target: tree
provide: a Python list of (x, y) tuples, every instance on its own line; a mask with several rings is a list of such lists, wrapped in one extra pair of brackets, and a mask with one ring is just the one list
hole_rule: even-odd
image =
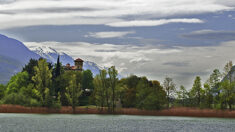
[(58, 56), (57, 61), (56, 65), (55, 63), (55, 68), (53, 69), (52, 84), (52, 88), (53, 88), (50, 93), (50, 95), (55, 95), (57, 99), (58, 97), (58, 93), (59, 93), (61, 89), (60, 88), (60, 84), (64, 82), (60, 82), (61, 80), (61, 78), (59, 78), (63, 72), (62, 64), (60, 62), (60, 56)]
[(235, 84), (232, 74), (234, 73), (233, 68), (232, 70), (233, 65), (232, 61), (230, 61), (225, 65), (224, 70), (224, 78), (222, 82), (220, 90), (222, 95), (220, 95), (221, 103), (221, 108), (225, 107), (223, 105), (223, 104), (227, 105), (228, 103), (229, 109), (232, 109), (232, 104), (233, 104), (235, 99), (234, 95), (235, 91)]
[(59, 90), (58, 94), (57, 92), (58, 97), (57, 95), (58, 100), (60, 100), (62, 106), (68, 106), (69, 104), (69, 103), (65, 94), (66, 92), (66, 87), (68, 87), (70, 83), (71, 77), (73, 76), (74, 72), (72, 71), (67, 71), (65, 72), (56, 78), (55, 82), (58, 82), (57, 87)]
[(114, 66), (113, 66), (109, 68), (108, 71), (110, 84), (112, 91), (112, 112), (114, 112), (115, 105), (116, 99), (116, 95), (115, 95), (117, 90), (116, 85), (117, 85), (118, 77), (117, 79), (118, 72), (115, 68)]
[(73, 108), (73, 112), (75, 112), (76, 106), (77, 106), (79, 102), (78, 98), (79, 100), (79, 97), (82, 93), (81, 87), (79, 82), (77, 82), (76, 75), (77, 74), (73, 74), (69, 83), (69, 85), (70, 86), (66, 87), (66, 92), (65, 94), (67, 98), (69, 103), (72, 107)]
[(147, 81), (149, 80), (145, 77), (142, 77), (137, 86), (137, 91), (136, 95), (137, 103), (137, 108), (151, 110), (158, 110), (164, 107), (165, 103), (167, 102), (166, 97), (166, 93), (163, 89), (159, 82), (157, 81)]
[(19, 92), (21, 88), (27, 87), (29, 78), (29, 74), (25, 71), (26, 72), (20, 72), (13, 76), (8, 83), (6, 87), (6, 94), (17, 93)]
[(231, 70), (233, 66), (233, 63), (234, 62), (230, 61), (227, 63), (226, 64), (224, 67), (224, 71), (223, 75), (224, 77), (228, 75)]
[(201, 82), (201, 78), (198, 76), (197, 76), (194, 81), (193, 87), (192, 88), (190, 92), (192, 97), (194, 97), (195, 100), (196, 98), (196, 105), (199, 106), (200, 106), (201, 100), (201, 93), (202, 89)]
[(136, 103), (137, 101), (136, 106), (138, 108), (144, 109), (142, 108), (146, 107), (144, 106), (145, 104), (145, 100), (146, 98), (150, 93), (149, 89), (148, 91), (149, 87), (149, 83), (147, 78), (146, 77), (142, 77), (138, 83), (137, 87), (136, 96)]
[(178, 98), (180, 101), (181, 103), (182, 101), (182, 105), (185, 106), (186, 105), (186, 101), (188, 97), (188, 93), (184, 86), (182, 84), (180, 87), (180, 90), (177, 92)]
[(2, 84), (0, 84), (0, 101), (4, 96), (4, 92), (6, 87)]
[(102, 111), (105, 104), (105, 97), (104, 99), (105, 95), (105, 90), (102, 83), (100, 76), (101, 75), (96, 75), (96, 76), (93, 81), (94, 83), (94, 91), (92, 97), (93, 95), (96, 105), (101, 107), (101, 109)]
[(173, 95), (175, 91), (175, 87), (176, 87), (175, 83), (174, 83), (172, 78), (166, 77), (163, 84), (163, 88), (165, 89), (167, 96), (166, 94), (168, 102), (168, 107), (169, 109), (170, 102), (170, 98), (174, 96)]
[(108, 111), (110, 111), (110, 108), (111, 104), (110, 106), (111, 93), (110, 95), (111, 91), (109, 85), (109, 83), (107, 77), (107, 71), (104, 69), (100, 71), (100, 78), (102, 83), (102, 87), (103, 87), (105, 92), (105, 96), (106, 106), (108, 107)]
[(85, 90), (86, 89), (93, 90), (94, 89), (93, 78), (93, 72), (92, 74), (91, 70), (87, 70), (83, 71), (82, 85), (82, 89)]
[[(204, 86), (204, 87), (206, 91), (205, 95), (206, 94), (209, 95), (205, 98), (210, 99), (207, 101), (211, 101), (212, 98), (212, 103), (217, 104), (219, 103), (219, 97), (220, 91), (219, 86), (220, 88), (220, 83), (222, 75), (218, 69), (213, 70), (213, 73), (212, 73)], [(215, 95), (214, 100), (212, 97), (211, 99), (211, 94), (214, 94)], [(208, 103), (207, 107), (209, 105)]]
[(60, 61), (60, 56), (58, 56), (56, 65), (54, 74), (54, 78), (55, 78), (61, 75), (61, 68), (62, 70), (61, 66), (62, 68)]
[[(147, 109), (149, 109), (152, 110), (150, 109), (154, 110), (158, 110), (163, 108), (167, 101), (166, 97), (166, 93), (163, 88), (160, 84), (160, 82), (158, 81), (150, 81), (150, 86), (151, 84), (150, 88), (151, 87), (149, 96), (146, 99), (146, 103), (149, 104), (150, 108)], [(151, 100), (148, 101), (149, 97)], [(151, 103), (148, 103), (149, 102)]]
[(228, 105), (230, 110), (232, 109), (232, 105), (234, 104), (235, 98), (235, 82), (231, 82), (230, 84), (229, 80), (226, 80), (222, 82), (221, 85), (221, 89), (220, 87), (221, 92), (220, 97), (221, 101), (221, 105), (225, 104), (225, 106), (221, 106), (222, 109), (225, 108), (226, 105)]
[(204, 103), (206, 108), (212, 108), (212, 106), (211, 106), (213, 103), (213, 93), (211, 89), (211, 86), (209, 84), (205, 83), (204, 86), (204, 99), (203, 103)]
[(222, 75), (221, 74), (219, 70), (217, 69), (213, 70), (213, 73), (212, 73), (207, 81), (207, 85), (208, 83), (210, 87), (213, 88), (217, 88), (221, 80)]
[(51, 79), (52, 77), (51, 70), (49, 70), (48, 64), (45, 59), (40, 59), (38, 62), (38, 66), (37, 66), (33, 69), (35, 69), (35, 76), (32, 77), (32, 79), (35, 84), (36, 91), (37, 90), (38, 90), (41, 96), (41, 102), (43, 105), (44, 107), (46, 104), (45, 99), (46, 95), (45, 93), (46, 89), (50, 90), (51, 86)]
[(29, 76), (29, 80), (32, 84), (32, 78), (35, 74), (35, 72), (34, 67), (38, 65), (38, 60), (32, 59), (30, 59), (29, 63), (26, 65), (25, 66), (22, 71), (23, 72), (27, 71), (25, 72), (27, 72)]
[(133, 107), (131, 108), (136, 107), (136, 102), (137, 104), (136, 98), (137, 86), (141, 78), (140, 78), (135, 75), (132, 75), (126, 78), (122, 78), (119, 82), (120, 87), (122, 87), (121, 95), (120, 98), (123, 106), (128, 108)]

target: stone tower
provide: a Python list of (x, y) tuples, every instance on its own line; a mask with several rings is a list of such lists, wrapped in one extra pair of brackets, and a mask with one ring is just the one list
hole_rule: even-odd
[(83, 62), (85, 62), (81, 59), (79, 58), (75, 60), (74, 59), (75, 65), (75, 70), (77, 70), (82, 71), (83, 69)]

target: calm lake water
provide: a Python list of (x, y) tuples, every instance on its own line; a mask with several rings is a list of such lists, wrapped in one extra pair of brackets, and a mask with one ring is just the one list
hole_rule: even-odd
[(0, 114), (0, 132), (97, 132), (121, 132), (125, 131), (136, 132), (169, 132), (173, 131), (180, 132), (217, 132), (215, 131), (224, 132), (235, 132), (235, 119), (230, 119), (208, 118), (199, 118), (177, 117), (166, 117), (144, 116), (128, 116), (124, 115), (120, 116), (106, 115), (59, 115), (55, 114), (51, 115), (27, 114)]

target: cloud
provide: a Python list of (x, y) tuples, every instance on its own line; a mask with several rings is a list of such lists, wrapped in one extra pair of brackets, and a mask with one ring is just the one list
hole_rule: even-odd
[(126, 36), (126, 35), (136, 33), (133, 31), (127, 31), (125, 32), (100, 32), (90, 33), (84, 37), (102, 38), (118, 38)]
[(176, 67), (185, 67), (189, 66), (189, 63), (187, 62), (166, 62), (162, 64), (164, 65)]
[(140, 0), (101, 0), (97, 1), (91, 0), (49, 0), (45, 1), (41, 0), (7, 0), (7, 4), (3, 4), (4, 0), (1, 0), (0, 7), (0, 21), (1, 29), (5, 28), (20, 27), (38, 25), (68, 25), (75, 24), (79, 25), (84, 24), (98, 24), (114, 26), (118, 26), (122, 25), (125, 26), (129, 25), (134, 26), (142, 25), (149, 26), (154, 25), (152, 26), (161, 25), (167, 23), (174, 23), (179, 22), (190, 23), (194, 23), (193, 20), (197, 23), (201, 23), (201, 20), (197, 20), (168, 19), (166, 18), (177, 18), (177, 16), (181, 16), (182, 18), (187, 17), (190, 15), (216, 12), (223, 11), (229, 11), (234, 10), (234, 4), (231, 4), (232, 2), (228, 0), (224, 2), (220, 0), (196, 0), (192, 1), (184, 0), (179, 0), (172, 2), (172, 0), (150, 0), (146, 1)]
[(223, 31), (207, 30), (197, 30), (199, 31), (194, 31), (188, 34), (185, 34), (181, 36), (185, 38), (195, 39), (210, 40), (235, 40), (235, 31)]
[(204, 23), (204, 21), (195, 18), (189, 19), (183, 18), (185, 19), (168, 19), (152, 20), (140, 20), (130, 21), (126, 21), (111, 23), (105, 25), (107, 25), (113, 27), (132, 27), (147, 26), (156, 26), (172, 23)]
[(148, 59), (149, 58), (135, 58), (133, 59), (132, 59), (128, 62), (133, 63), (142, 63), (143, 64), (152, 60)]
[(155, 79), (163, 82), (164, 77), (167, 76), (173, 77), (178, 85), (184, 84), (188, 88), (190, 88), (196, 75), (200, 75), (203, 81), (208, 80), (209, 75), (215, 68), (222, 69), (224, 65), (227, 61), (231, 60), (235, 61), (234, 48), (235, 50), (235, 41), (228, 41), (216, 46), (207, 46), (185, 47), (177, 47), (169, 49), (163, 49), (158, 46), (151, 46), (147, 45), (141, 46), (126, 45), (104, 44), (96, 44), (81, 42), (72, 42), (68, 43), (54, 42), (45, 42), (41, 43), (31, 42), (27, 42), (25, 43), (28, 47), (45, 45), (50, 46), (54, 48), (59, 51), (62, 51), (70, 55), (75, 58), (80, 57), (86, 60), (93, 61), (100, 65), (106, 66), (108, 67), (114, 65), (118, 68), (119, 72), (125, 77), (126, 75), (135, 74), (141, 76), (146, 76), (151, 79)]
[(0, 0), (0, 4), (8, 4), (16, 1), (17, 0)]

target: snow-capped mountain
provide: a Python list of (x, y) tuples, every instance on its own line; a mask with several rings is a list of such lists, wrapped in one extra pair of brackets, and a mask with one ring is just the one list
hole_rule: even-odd
[(42, 57), (46, 59), (50, 62), (54, 63), (58, 63), (57, 62), (58, 55), (60, 55), (60, 60), (62, 64), (62, 65), (66, 65), (68, 63), (72, 65), (73, 65), (74, 61), (74, 59), (65, 53), (63, 52), (58, 52), (54, 49), (50, 47), (46, 46), (43, 46), (39, 47), (29, 47), (31, 51), (32, 51), (36, 53)]
[[(57, 62), (58, 55), (60, 55), (60, 60), (63, 66), (64, 65), (65, 65), (69, 63), (70, 65), (74, 65), (74, 59), (70, 56), (67, 54), (63, 52), (59, 52), (52, 48), (47, 46), (43, 46), (39, 47), (29, 47), (30, 49), (31, 50), (36, 53), (42, 57), (46, 59), (50, 62), (55, 63)], [(88, 69), (91, 70), (94, 76), (98, 74), (101, 69), (104, 69), (104, 67), (102, 67), (93, 62), (89, 61), (84, 61), (83, 69), (86, 70)]]
[[(70, 62), (71, 66), (74, 65), (74, 59), (70, 56), (67, 54), (63, 52), (59, 52), (54, 49), (50, 47), (45, 46), (39, 47), (27, 47), (21, 42), (15, 39), (6, 37), (6, 36), (0, 34), (0, 83), (7, 83), (11, 77), (13, 75), (21, 71), (23, 66), (28, 63), (28, 62), (31, 58), (35, 59), (39, 59), (41, 57), (46, 58), (49, 62), (56, 63), (58, 55), (60, 55), (60, 61), (61, 61), (63, 65), (65, 65)], [(85, 70), (90, 69), (92, 72), (94, 76), (98, 74), (101, 69), (108, 69), (104, 67), (102, 67), (93, 62), (88, 61), (84, 61), (83, 69)]]
[(98, 74), (99, 74), (100, 70), (105, 69), (107, 68), (103, 67), (102, 67), (93, 62), (88, 61), (84, 61), (83, 69), (86, 70), (88, 69), (91, 70), (94, 76)]

